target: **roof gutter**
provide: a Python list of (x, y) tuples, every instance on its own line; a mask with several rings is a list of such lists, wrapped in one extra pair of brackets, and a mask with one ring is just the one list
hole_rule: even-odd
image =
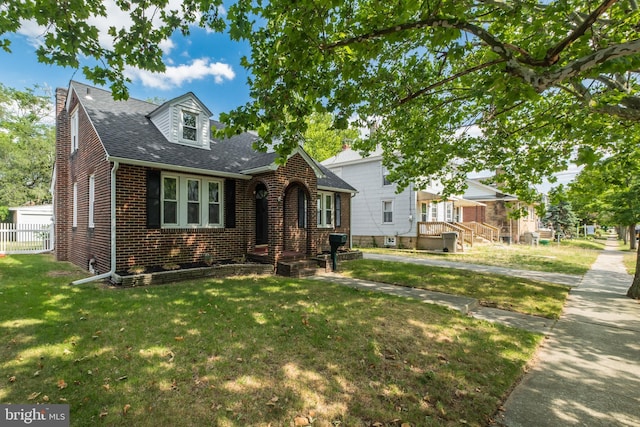
[(112, 277), (116, 269), (116, 190), (116, 173), (120, 165), (118, 161), (114, 161), (111, 171), (110, 195), (111, 197), (110, 203), (111, 217), (111, 262), (110, 270), (106, 273), (89, 277), (72, 282), (71, 285), (77, 285), (87, 283)]

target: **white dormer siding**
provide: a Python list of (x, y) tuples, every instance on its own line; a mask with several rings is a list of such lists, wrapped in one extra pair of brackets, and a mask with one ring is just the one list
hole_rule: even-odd
[(209, 118), (211, 113), (193, 94), (189, 93), (164, 104), (151, 114), (150, 118), (152, 122), (162, 133), (169, 142), (190, 146), (206, 149), (210, 149), (210, 125)]

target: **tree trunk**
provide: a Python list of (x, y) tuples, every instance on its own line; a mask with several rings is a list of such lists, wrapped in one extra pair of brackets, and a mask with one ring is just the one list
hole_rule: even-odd
[(640, 299), (640, 251), (638, 251), (637, 254), (636, 264), (636, 268), (634, 277), (633, 282), (626, 295), (630, 298), (636, 299)]
[(629, 234), (630, 250), (636, 250), (637, 246), (636, 245), (636, 236), (635, 231), (636, 225), (634, 224), (629, 226)]
[(623, 240), (623, 242), (626, 246), (627, 242), (627, 228), (622, 225), (618, 225), (617, 230), (618, 228), (618, 238), (619, 240)]

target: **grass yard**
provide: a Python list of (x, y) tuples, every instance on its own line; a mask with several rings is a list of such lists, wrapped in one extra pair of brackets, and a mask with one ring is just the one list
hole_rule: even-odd
[(407, 286), (434, 291), (477, 298), (483, 305), (554, 319), (559, 318), (569, 290), (567, 286), (513, 277), (485, 274), (472, 271), (419, 265), (408, 263), (401, 263), (363, 259), (341, 263), (341, 273), (347, 276), (361, 279)]
[(626, 252), (623, 256), (623, 263), (625, 267), (627, 272), (632, 275), (634, 275), (636, 270), (637, 256), (637, 252), (635, 251), (631, 251), (627, 248)]
[(560, 247), (554, 241), (547, 245), (532, 246), (528, 245), (476, 245), (464, 252), (452, 253), (443, 253), (409, 250), (401, 250), (386, 248), (365, 248), (360, 250), (366, 252), (396, 254), (407, 256), (423, 257), (443, 259), (449, 261), (456, 261), (529, 270), (582, 275), (587, 272), (604, 246), (604, 241), (594, 240), (575, 239), (562, 241)]
[(48, 255), (0, 257), (1, 336), (0, 357), (0, 403), (69, 403), (72, 426), (304, 426), (428, 426), (487, 425), (512, 386), (518, 381), (541, 339), (539, 335), (476, 320), (439, 307), (320, 282), (269, 277), (195, 281), (163, 286), (117, 289), (95, 283), (73, 287), (66, 284), (85, 275), (67, 263), (55, 263)]

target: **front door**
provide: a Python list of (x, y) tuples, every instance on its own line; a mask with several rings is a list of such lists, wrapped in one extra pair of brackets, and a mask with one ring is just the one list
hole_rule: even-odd
[(266, 187), (261, 183), (256, 189), (256, 230), (255, 228), (256, 236), (256, 245), (261, 245), (268, 244), (268, 203), (267, 199), (268, 193)]

